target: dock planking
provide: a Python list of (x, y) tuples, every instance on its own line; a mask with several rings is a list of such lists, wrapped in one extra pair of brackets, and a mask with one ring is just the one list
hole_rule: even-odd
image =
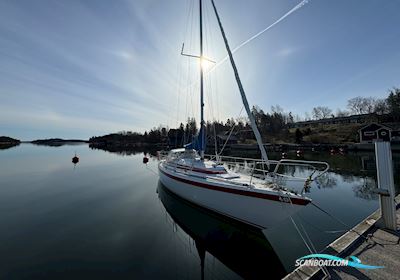
[[(338, 256), (342, 258), (346, 258), (350, 256), (355, 256), (360, 259), (363, 263), (378, 266), (385, 266), (381, 269), (369, 270), (350, 267), (326, 267), (331, 278), (325, 278), (326, 279), (397, 279), (400, 274), (400, 234), (399, 230), (400, 220), (400, 194), (396, 198), (397, 205), (396, 210), (398, 232), (388, 231), (382, 228), (381, 214), (380, 209), (376, 211), (353, 228), (353, 229), (337, 239), (324, 249), (322, 253)], [(323, 270), (317, 267), (305, 266), (301, 266), (286, 276), (284, 280), (324, 279), (324, 275)]]

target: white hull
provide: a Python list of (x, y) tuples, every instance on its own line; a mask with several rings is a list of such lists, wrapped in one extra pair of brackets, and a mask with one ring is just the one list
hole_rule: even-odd
[[(254, 191), (251, 195), (231, 193), (238, 188), (230, 188), (221, 183), (208, 181), (203, 178), (198, 178), (180, 173), (173, 172), (165, 167), (163, 162), (159, 163), (159, 172), (160, 180), (164, 186), (177, 195), (191, 202), (211, 210), (263, 229), (270, 228), (278, 224), (303, 208), (310, 201), (300, 201), (301, 203), (297, 204), (273, 200), (263, 197), (258, 197), (254, 196)], [(280, 196), (275, 194), (274, 199)]]

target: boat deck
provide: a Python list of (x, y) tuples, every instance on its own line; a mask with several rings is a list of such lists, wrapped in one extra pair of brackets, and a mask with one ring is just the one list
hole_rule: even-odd
[[(242, 189), (255, 192), (275, 194), (279, 193), (279, 195), (285, 197), (285, 196), (298, 199), (306, 199), (296, 192), (280, 187), (275, 182), (260, 179), (256, 177), (241, 173), (237, 173), (229, 170), (221, 165), (216, 166), (213, 162), (205, 161), (184, 161), (180, 160), (179, 162), (167, 162), (168, 168), (172, 168), (177, 171), (180, 170), (179, 174), (186, 176), (191, 176), (204, 179), (209, 182), (217, 183), (223, 186), (232, 187), (232, 185), (239, 189)], [(203, 172), (206, 170), (216, 170), (219, 172)]]

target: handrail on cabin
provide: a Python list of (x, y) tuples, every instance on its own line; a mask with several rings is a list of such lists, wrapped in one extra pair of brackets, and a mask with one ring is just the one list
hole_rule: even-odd
[[(269, 176), (276, 176), (283, 177), (291, 179), (300, 180), (308, 182), (313, 181), (324, 174), (328, 171), (330, 167), (327, 162), (315, 161), (302, 160), (290, 159), (282, 159), (280, 160), (269, 160), (268, 163), (275, 165), (274, 170), (269, 172), (267, 170)], [(239, 157), (229, 156), (219, 156), (218, 162), (222, 162), (228, 164), (234, 165), (240, 163), (236, 161), (235, 162), (229, 161), (223, 161), (223, 159), (228, 159), (239, 160), (245, 162), (253, 162), (254, 164), (251, 174), (252, 178), (255, 175), (253, 171), (261, 172), (265, 175), (266, 170), (257, 168), (256, 167), (257, 164), (266, 164), (266, 161), (258, 159), (252, 158)], [(306, 177), (307, 178), (301, 177), (292, 176), (277, 172), (281, 166), (302, 166), (307, 167), (313, 170), (310, 176)], [(319, 165), (326, 167), (322, 170), (320, 170), (315, 167)], [(215, 158), (215, 155), (206, 154), (205, 156), (211, 158)], [(317, 171), (318, 173), (314, 178), (313, 176)], [(164, 156), (164, 154), (160, 156)]]
[[(283, 159), (279, 160), (269, 160), (268, 163), (276, 165), (274, 171), (268, 173), (282, 177), (292, 178), (296, 178), (302, 180), (312, 181), (326, 173), (330, 167), (327, 162), (315, 161), (302, 160), (290, 159)], [(314, 171), (309, 177), (305, 178), (300, 177), (290, 176), (280, 173), (278, 173), (280, 166), (305, 166), (310, 168), (314, 170)], [(266, 161), (258, 159), (251, 158), (247, 158), (228, 156), (219, 156), (220, 159), (231, 159), (245, 161), (251, 161), (255, 164), (262, 164), (266, 163)], [(322, 170), (320, 170), (315, 167), (319, 165), (326, 167)], [(265, 172), (265, 170), (253, 168), (253, 172), (258, 171)], [(318, 171), (318, 175), (314, 177), (311, 176)], [(212, 155), (205, 155), (211, 158), (214, 156)], [(236, 164), (238, 162), (232, 162)], [(225, 162), (228, 163), (233, 163), (231, 162)]]

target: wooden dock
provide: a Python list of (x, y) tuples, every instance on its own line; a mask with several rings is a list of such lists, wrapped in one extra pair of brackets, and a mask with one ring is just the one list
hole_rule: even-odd
[(400, 194), (396, 198), (396, 209), (397, 223), (398, 227), (396, 232), (382, 229), (381, 211), (379, 209), (353, 228), (353, 229), (342, 236), (329, 245), (322, 253), (333, 255), (343, 258), (351, 256), (355, 256), (361, 260), (363, 264), (378, 266), (384, 266), (384, 268), (368, 270), (369, 269), (358, 269), (351, 267), (326, 267), (329, 274), (330, 278), (325, 276), (321, 268), (308, 266), (301, 266), (286, 276), (284, 280), (328, 279), (400, 279), (400, 205)]

